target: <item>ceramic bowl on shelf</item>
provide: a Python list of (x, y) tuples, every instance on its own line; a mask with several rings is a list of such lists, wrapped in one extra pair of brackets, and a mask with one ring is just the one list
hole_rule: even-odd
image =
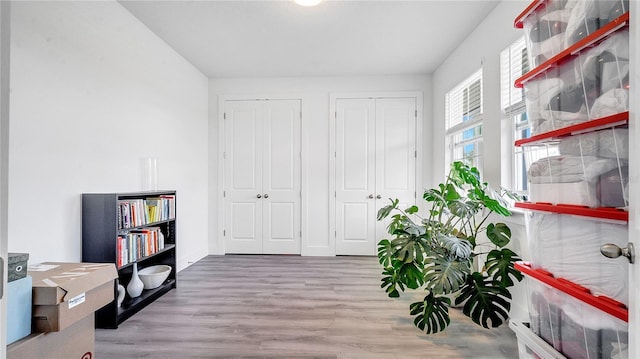
[(158, 287), (163, 284), (168, 277), (172, 269), (169, 265), (154, 265), (140, 270), (138, 274), (144, 285), (144, 289), (153, 289)]

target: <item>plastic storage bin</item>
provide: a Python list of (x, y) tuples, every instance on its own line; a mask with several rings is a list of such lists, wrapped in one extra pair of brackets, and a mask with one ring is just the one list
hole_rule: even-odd
[(600, 247), (607, 243), (613, 243), (621, 247), (626, 247), (628, 232), (626, 224), (594, 218), (539, 212), (526, 212), (525, 219), (532, 268), (536, 269), (540, 268), (587, 288), (596, 295), (604, 295), (624, 304), (628, 305), (628, 282), (629, 264), (625, 258), (607, 258), (600, 253)]
[(25, 277), (9, 282), (7, 286), (7, 344), (10, 344), (31, 334), (32, 300), (32, 279), (30, 275)]
[(516, 24), (521, 23), (524, 30), (530, 63), (532, 68), (540, 65), (557, 55), (565, 49), (578, 42), (628, 11), (629, 7), (628, 0), (550, 0), (537, 7), (531, 13), (519, 15)]
[(532, 332), (528, 324), (529, 323), (522, 323), (510, 319), (509, 326), (516, 335), (518, 343), (519, 359), (540, 359), (542, 358), (565, 359), (566, 357), (560, 353), (545, 341)]
[(555, 278), (549, 273), (539, 270), (535, 270), (523, 263), (518, 263), (515, 267), (527, 276), (527, 292), (529, 300), (530, 329), (567, 357), (576, 359), (585, 358), (593, 359), (628, 358), (628, 312), (624, 306), (608, 298), (595, 296), (585, 289), (561, 278)]
[(571, 56), (545, 71), (540, 75), (524, 83), (526, 106), (533, 134), (539, 134), (628, 111), (629, 107), (628, 91), (629, 87), (629, 33), (627, 29), (616, 32), (596, 46), (581, 52), (576, 56)]
[(554, 140), (523, 145), (529, 185), (529, 201), (534, 202), (544, 202), (554, 204), (568, 204), (592, 207), (616, 207), (620, 208), (628, 206), (628, 177), (629, 137), (627, 128), (610, 128)]

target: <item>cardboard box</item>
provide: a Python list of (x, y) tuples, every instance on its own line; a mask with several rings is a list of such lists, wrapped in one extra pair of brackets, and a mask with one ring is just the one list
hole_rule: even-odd
[(30, 359), (37, 358), (60, 359), (88, 359), (95, 358), (95, 340), (94, 315), (89, 315), (60, 332), (42, 333), (33, 334), (21, 340), (7, 346), (7, 359)]
[(114, 300), (115, 286), (114, 281), (117, 277), (117, 271), (114, 264), (78, 263), (44, 263), (36, 265), (29, 266), (29, 273), (33, 278), (33, 332), (52, 332), (61, 331), (89, 315), (93, 317), (94, 312)]

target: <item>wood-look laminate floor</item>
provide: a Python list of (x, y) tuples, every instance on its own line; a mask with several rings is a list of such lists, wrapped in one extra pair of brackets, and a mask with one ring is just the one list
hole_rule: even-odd
[(224, 256), (209, 256), (179, 273), (177, 287), (125, 322), (116, 330), (100, 329), (96, 330), (96, 357), (100, 359), (117, 358), (331, 358), (339, 359), (367, 358), (517, 358), (517, 339), (508, 326), (489, 330), (480, 328), (455, 309), (452, 313), (452, 324), (445, 332), (428, 336), (413, 326), (409, 313), (409, 304), (421, 298), (419, 293), (410, 298), (389, 299), (380, 287), (380, 268), (375, 257), (324, 257), (228, 255)]

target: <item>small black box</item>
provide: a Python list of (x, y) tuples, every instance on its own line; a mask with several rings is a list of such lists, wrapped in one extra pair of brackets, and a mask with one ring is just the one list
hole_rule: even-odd
[(8, 282), (10, 282), (26, 277), (27, 273), (28, 260), (29, 254), (27, 253), (8, 253), (9, 260), (8, 261)]

